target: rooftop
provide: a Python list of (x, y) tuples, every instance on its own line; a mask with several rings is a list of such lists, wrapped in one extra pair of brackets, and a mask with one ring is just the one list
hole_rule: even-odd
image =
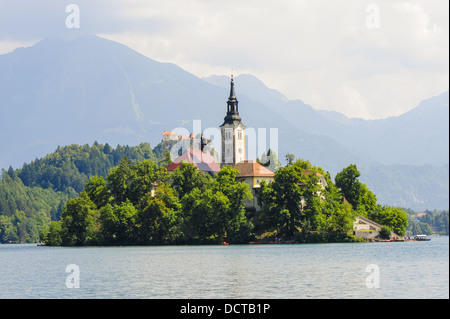
[(177, 135), (177, 133), (170, 131), (164, 131), (163, 135)]
[(203, 152), (198, 149), (188, 149), (183, 151), (183, 153), (173, 162), (169, 166), (167, 169), (168, 171), (172, 171), (181, 166), (181, 162), (186, 162), (194, 164), (198, 170), (211, 173), (216, 173), (220, 171), (220, 167), (215, 161), (213, 157), (207, 152)]
[(246, 160), (236, 164), (233, 168), (239, 170), (240, 174), (237, 174), (236, 177), (248, 177), (252, 176), (265, 177), (273, 177), (274, 173), (265, 167), (254, 161)]

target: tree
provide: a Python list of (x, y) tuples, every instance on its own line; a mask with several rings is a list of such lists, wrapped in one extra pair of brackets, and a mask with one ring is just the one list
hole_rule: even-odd
[(9, 166), (9, 168), (7, 172), (10, 177), (14, 180), (17, 176), (17, 174), (16, 173), (12, 167), (13, 166)]
[(0, 243), (3, 243), (18, 242), (17, 229), (11, 220), (11, 218), (5, 215), (0, 215)]
[(344, 198), (352, 205), (353, 209), (357, 209), (360, 203), (361, 190), (361, 186), (358, 178), (360, 174), (355, 164), (351, 164), (336, 175), (335, 180), (335, 184), (340, 190)]
[(321, 208), (321, 212), (318, 216), (317, 221), (318, 223), (317, 230), (322, 233), (324, 237), (330, 242), (334, 242), (347, 241), (349, 238), (348, 234), (351, 229), (352, 231), (355, 214), (350, 204), (342, 202), (342, 196), (338, 188), (334, 185), (329, 177), (327, 173), (326, 178), (328, 184), (324, 192), (326, 200), (322, 202)]
[(387, 226), (383, 226), (380, 231), (380, 237), (383, 239), (389, 239), (392, 234), (392, 232), (393, 232), (391, 227)]
[(88, 180), (85, 185), (85, 191), (89, 197), (95, 204), (99, 208), (107, 205), (111, 198), (111, 194), (107, 187), (107, 183), (103, 177), (95, 175)]
[(43, 231), (43, 235), (41, 239), (46, 245), (51, 246), (60, 246), (62, 243), (61, 230), (62, 230), (61, 226), (61, 222), (56, 221), (52, 221), (50, 224), (48, 231), (44, 232)]
[(107, 177), (108, 184), (108, 188), (114, 198), (114, 202), (118, 204), (124, 202), (128, 198), (130, 193), (131, 181), (133, 178), (133, 173), (131, 162), (125, 155), (122, 159), (119, 165), (111, 169)]
[(369, 217), (370, 219), (372, 215), (373, 215), (377, 208), (377, 196), (371, 191), (368, 188), (365, 184), (361, 183), (360, 184), (360, 203), (358, 209), (362, 210), (364, 211), (363, 215)]
[(276, 172), (281, 166), (281, 164), (275, 152), (270, 149), (268, 149), (267, 153), (262, 153), (261, 158), (257, 158), (257, 162), (265, 167), (266, 167), (273, 172)]
[(172, 187), (180, 200), (187, 194), (191, 192), (196, 188), (203, 190), (205, 189), (210, 181), (210, 176), (198, 171), (196, 166), (191, 163), (186, 163), (182, 162), (180, 166), (176, 169), (175, 169), (171, 175)]
[(71, 199), (70, 198), (62, 213), (61, 228), (61, 235), (62, 245), (69, 246), (77, 246), (95, 244), (98, 242), (99, 229), (98, 216), (99, 213), (95, 204), (90, 199), (85, 191), (83, 191), (79, 198)]
[(251, 236), (249, 232), (254, 227), (249, 224), (245, 215), (244, 201), (252, 199), (252, 195), (247, 184), (240, 182), (236, 182), (235, 178), (239, 171), (228, 166), (226, 166), (219, 171), (212, 184), (212, 189), (215, 191), (213, 199), (218, 200), (219, 203), (225, 203), (221, 200), (222, 194), (228, 200), (227, 204), (220, 206), (224, 208), (219, 212), (218, 217), (221, 218), (220, 225), (219, 237), (223, 238), (227, 238), (228, 241), (233, 240), (241, 240), (246, 237)]
[(225, 236), (225, 224), (224, 219), (229, 209), (229, 200), (220, 192), (214, 192), (210, 187), (204, 191), (202, 191), (196, 187), (192, 192), (183, 197), (183, 203), (184, 233), (188, 242), (195, 243), (217, 243), (223, 241)]
[(154, 197), (148, 193), (142, 200), (141, 205), (142, 209), (139, 213), (137, 218), (139, 239), (140, 243), (147, 244), (165, 244), (174, 243), (181, 237), (180, 230), (180, 225), (182, 220), (180, 214), (181, 205), (174, 194), (172, 189), (164, 184), (160, 184), (157, 189)]
[(136, 240), (136, 221), (138, 212), (131, 202), (128, 200), (116, 206), (112, 206), (109, 204), (103, 207), (100, 211), (101, 232), (103, 244), (125, 245), (134, 243)]
[(171, 153), (168, 149), (164, 149), (163, 156), (163, 158), (158, 162), (158, 166), (167, 168), (172, 162)]
[(378, 205), (376, 214), (373, 215), (375, 221), (384, 226), (388, 226), (394, 233), (400, 236), (404, 236), (406, 231), (406, 227), (408, 226), (408, 221), (406, 212), (401, 209), (392, 207), (385, 207)]
[[(261, 199), (263, 203), (264, 211), (263, 223), (276, 225), (276, 229), (281, 236), (292, 238), (300, 229), (305, 232), (309, 231), (315, 222), (316, 215), (319, 211), (320, 200), (318, 197), (318, 179), (316, 175), (317, 170), (311, 166), (309, 162), (300, 159), (294, 162), (290, 161), (287, 166), (278, 169), (274, 177), (274, 181), (269, 185), (265, 185), (261, 187)], [(302, 174), (306, 170), (312, 171), (309, 175)]]
[(293, 154), (289, 153), (285, 155), (285, 159), (286, 159), (287, 166), (291, 166), (294, 163), (295, 157)]
[(130, 189), (128, 193), (128, 199), (130, 199), (133, 204), (137, 205), (141, 199), (155, 187), (155, 183), (158, 178), (158, 166), (151, 160), (144, 160), (144, 161), (136, 163), (132, 168), (133, 173), (131, 174), (130, 183)]

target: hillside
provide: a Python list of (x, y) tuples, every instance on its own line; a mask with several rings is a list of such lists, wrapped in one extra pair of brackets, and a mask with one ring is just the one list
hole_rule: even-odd
[(99, 176), (106, 177), (111, 169), (119, 164), (125, 156), (132, 162), (143, 161), (149, 159), (158, 162), (162, 157), (160, 150), (165, 148), (160, 144), (155, 154), (148, 143), (142, 143), (137, 146), (123, 146), (119, 145), (115, 148), (95, 142), (93, 145), (71, 145), (60, 147), (46, 156), (24, 164), (22, 168), (15, 170), (11, 167), (7, 170), (0, 170), (0, 243), (15, 242), (38, 242), (40, 230), (47, 229), (50, 222), (60, 220), (62, 207), (67, 203), (69, 198), (75, 198), (84, 188), (90, 176)]

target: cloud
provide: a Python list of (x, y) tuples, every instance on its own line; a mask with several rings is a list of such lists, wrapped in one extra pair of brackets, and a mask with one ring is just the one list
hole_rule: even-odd
[[(50, 36), (72, 37), (82, 33), (94, 33), (122, 43), (153, 59), (174, 63), (199, 76), (208, 76), (212, 74), (248, 73), (255, 75), (269, 86), (280, 91), (291, 99), (300, 99), (316, 108), (335, 110), (352, 117), (378, 118), (398, 114), (414, 107), (422, 100), (438, 94), (448, 89), (448, 26), (448, 0), (286, 0), (282, 1), (254, 0), (245, 1), (193, 0), (170, 0), (166, 1), (132, 0), (97, 1), (89, 0), (72, 1), (80, 6), (81, 26), (77, 31), (65, 28), (66, 7), (69, 2), (51, 0), (35, 1), (18, 0), (0, 4), (0, 53), (12, 47), (12, 43), (26, 43)], [(379, 9), (379, 28), (368, 27), (369, 5)]]

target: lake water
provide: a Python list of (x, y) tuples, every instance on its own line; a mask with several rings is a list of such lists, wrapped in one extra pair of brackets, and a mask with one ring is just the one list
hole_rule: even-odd
[[(449, 237), (434, 237), (428, 242), (368, 243), (338, 244), (262, 245), (139, 247), (85, 247), (81, 248), (41, 247), (34, 245), (0, 245), (0, 298), (180, 298), (193, 299), (208, 298), (212, 299), (221, 298), (301, 299), (306, 298), (449, 298)], [(76, 265), (79, 271), (70, 272), (69, 265)], [(80, 288), (67, 288), (78, 283)]]

